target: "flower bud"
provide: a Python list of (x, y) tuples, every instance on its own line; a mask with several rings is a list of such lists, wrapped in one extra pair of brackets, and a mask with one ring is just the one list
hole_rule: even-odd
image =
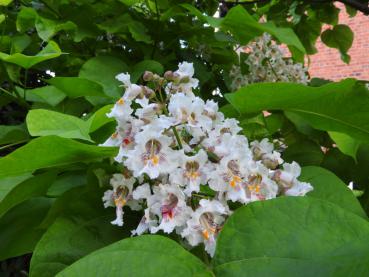
[(173, 75), (172, 81), (174, 81), (176, 83), (180, 82), (180, 75), (178, 73), (174, 72)]
[(155, 96), (155, 92), (150, 88), (146, 86), (144, 86), (142, 87), (144, 96), (149, 99), (153, 98)]
[(161, 77), (160, 78), (159, 77), (157, 81), (158, 85), (163, 86), (165, 83), (166, 81), (167, 80)]
[(164, 74), (164, 78), (168, 80), (168, 81), (172, 81), (174, 77), (174, 75), (173, 71), (166, 71)]
[(267, 157), (262, 159), (262, 162), (267, 168), (271, 169), (275, 169), (277, 168), (279, 164), (278, 160)]
[(153, 74), (151, 71), (145, 71), (143, 75), (143, 80), (146, 81), (150, 81), (152, 80), (154, 75)]

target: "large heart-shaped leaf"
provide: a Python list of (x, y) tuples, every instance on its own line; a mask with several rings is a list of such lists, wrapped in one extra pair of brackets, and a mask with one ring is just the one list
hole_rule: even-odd
[(35, 139), (6, 156), (0, 159), (0, 178), (7, 176), (11, 176), (34, 171), (36, 169), (67, 165), (78, 162), (84, 162), (109, 157), (114, 156), (117, 150), (118, 149), (107, 147), (99, 147), (91, 145), (88, 145), (68, 139), (55, 136), (47, 136)]
[(51, 84), (57, 88), (65, 93), (68, 97), (73, 98), (92, 96), (107, 97), (105, 94), (101, 85), (93, 81), (84, 78), (76, 77), (55, 77), (46, 81)]
[(354, 195), (347, 185), (340, 180), (336, 175), (329, 171), (323, 168), (314, 166), (308, 166), (302, 168), (301, 177), (300, 175), (299, 180), (311, 183), (314, 188), (315, 189), (308, 193), (308, 196), (318, 198), (322, 200), (329, 201), (337, 205), (346, 210), (356, 214), (366, 219), (367, 219), (366, 213), (362, 208), (359, 202)]
[(41, 87), (32, 89), (23, 90), (25, 89), (18, 87), (16, 87), (16, 91), (20, 94), (19, 95), (28, 101), (48, 104), (52, 106), (55, 106), (65, 99), (66, 95), (64, 92), (53, 86), (43, 86), (45, 87)]
[(77, 117), (53, 111), (41, 109), (36, 109), (30, 111), (27, 115), (26, 121), (27, 125), (29, 131), (32, 136), (42, 136), (55, 135), (66, 138), (71, 138), (80, 139), (90, 141), (92, 140), (89, 135), (90, 123)]
[(339, 24), (335, 25), (332, 29), (328, 29), (324, 31), (321, 35), (321, 40), (322, 38), (323, 43), (330, 47), (335, 48), (337, 48), (341, 53), (341, 57), (344, 62), (349, 63), (350, 59), (350, 57), (347, 53), (347, 52), (351, 47), (353, 42), (354, 36), (354, 34), (348, 25)]
[[(256, 271), (262, 272), (266, 275), (273, 275), (283, 267), (288, 276), (294, 276), (298, 268), (303, 269), (307, 263), (315, 266), (314, 270), (308, 272), (307, 276), (312, 276), (314, 272), (320, 272), (320, 276), (324, 276), (324, 267), (329, 268), (329, 272), (338, 272), (342, 269), (354, 276), (360, 276), (360, 272), (369, 271), (369, 265), (364, 263), (359, 268), (356, 259), (368, 257), (369, 249), (366, 243), (369, 237), (369, 223), (364, 219), (329, 202), (307, 197), (282, 197), (272, 200), (253, 203), (237, 210), (227, 221), (218, 239), (216, 253), (213, 261), (217, 275), (222, 276), (237, 276), (247, 272), (246, 276), (249, 276), (254, 265), (261, 264), (254, 258), (264, 258), (271, 259), (270, 266)], [(288, 264), (291, 269), (288, 272)], [(277, 258), (284, 260), (273, 260)]]
[(60, 31), (64, 31), (75, 32), (77, 28), (76, 24), (70, 21), (65, 22), (54, 20), (40, 16), (35, 9), (28, 7), (22, 7), (18, 14), (16, 22), (17, 29), (21, 32), (25, 32), (30, 29), (35, 28), (39, 36), (42, 40), (47, 41), (50, 39)]
[(310, 87), (299, 84), (285, 83), (268, 83), (249, 85), (232, 94), (226, 94), (227, 100), (241, 113), (252, 113), (264, 110), (282, 110), (292, 112), (298, 115), (305, 120), (312, 126), (317, 129), (328, 131), (333, 131), (345, 133), (360, 140), (369, 140), (369, 99), (369, 92), (363, 85), (352, 79), (347, 79), (337, 83), (331, 83), (318, 87)]
[(114, 77), (118, 74), (124, 72), (128, 72), (128, 68), (126, 64), (118, 58), (110, 56), (99, 56), (90, 59), (83, 65), (79, 73), (79, 77), (81, 77), (95, 82), (103, 86), (105, 93), (111, 97), (118, 99), (122, 94), (123, 89), (118, 86), (123, 85)]
[(54, 41), (50, 41), (41, 51), (34, 56), (30, 56), (22, 54), (23, 53), (16, 53), (11, 55), (4, 53), (0, 52), (0, 59), (6, 62), (16, 64), (26, 69), (28, 69), (37, 64), (44, 61), (58, 57), (62, 54), (62, 53), (58, 45)]
[(78, 276), (82, 275), (93, 276), (100, 276), (104, 275), (115, 276), (144, 276), (148, 277), (171, 276), (185, 277), (190, 276), (212, 276), (212, 274), (206, 266), (197, 258), (184, 249), (175, 242), (167, 238), (156, 235), (143, 235), (143, 236), (122, 240), (104, 248), (96, 251), (78, 261), (58, 274), (57, 276)]

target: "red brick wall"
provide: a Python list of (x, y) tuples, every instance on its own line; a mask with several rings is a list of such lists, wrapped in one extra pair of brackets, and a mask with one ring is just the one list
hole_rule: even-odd
[(349, 53), (351, 57), (351, 61), (349, 65), (347, 65), (341, 61), (339, 53), (337, 49), (329, 48), (320, 41), (317, 44), (318, 53), (314, 55), (310, 56), (310, 61), (309, 72), (312, 77), (324, 78), (334, 80), (339, 80), (350, 77), (365, 80), (369, 80), (369, 17), (359, 13), (353, 18), (349, 18), (342, 6), (337, 6), (343, 9), (340, 13), (339, 24), (347, 24), (354, 31), (354, 41)]

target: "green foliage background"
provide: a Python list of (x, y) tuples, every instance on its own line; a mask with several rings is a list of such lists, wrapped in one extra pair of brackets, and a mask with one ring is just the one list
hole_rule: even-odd
[[(337, 83), (315, 79), (307, 86), (289, 83), (256, 84), (245, 87), (234, 93), (229, 93), (229, 71), (233, 65), (241, 63), (235, 49), (267, 31), (279, 42), (287, 45), (296, 61), (316, 52), (315, 43), (319, 36), (328, 47), (337, 48), (344, 62), (351, 60), (347, 52), (352, 44), (353, 34), (349, 27), (338, 23), (339, 10), (331, 2), (317, 3), (310, 1), (262, 1), (258, 4), (227, 5), (216, 1), (127, 0), (25, 1), (0, 1), (0, 155), (0, 261), (32, 252), (30, 276), (95, 276), (99, 275), (120, 276), (190, 276), (263, 276), (267, 275), (302, 276), (350, 275), (361, 276), (369, 273), (367, 240), (369, 236), (369, 225), (366, 214), (369, 210), (369, 178), (367, 173), (369, 161), (369, 93), (363, 82), (351, 78)], [(225, 115), (238, 118), (249, 140), (266, 137), (282, 139), (288, 147), (282, 154), (286, 161), (298, 161), (303, 167), (302, 179), (312, 183), (314, 190), (305, 198), (283, 198), (248, 205), (237, 210), (226, 224), (220, 236), (215, 257), (211, 262), (201, 247), (190, 252), (174, 241), (177, 237), (148, 236), (126, 239), (141, 216), (127, 210), (127, 223), (123, 229), (110, 225), (111, 211), (103, 208), (101, 197), (111, 174), (120, 169), (111, 159), (118, 149), (97, 147), (114, 131), (115, 123), (105, 115), (123, 91), (115, 77), (116, 73), (129, 72), (133, 82), (140, 82), (142, 73), (147, 69), (160, 74), (185, 60), (193, 63), (201, 86), (196, 93), (205, 99), (212, 98), (219, 102)], [(346, 186), (352, 180), (363, 195), (358, 200)], [(212, 96), (214, 89), (219, 89), (226, 97)], [(273, 111), (270, 117), (261, 116), (264, 110)], [(212, 17), (221, 5), (221, 17)], [(323, 23), (331, 27), (321, 33)], [(348, 10), (354, 17), (355, 12), (348, 6)], [(5, 262), (2, 270), (9, 272)]]

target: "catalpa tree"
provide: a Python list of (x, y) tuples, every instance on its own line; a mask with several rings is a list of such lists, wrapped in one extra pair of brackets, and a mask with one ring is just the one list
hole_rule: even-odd
[(214, 1), (129, 0), (24, 1), (0, 1), (0, 71), (0, 154), (0, 250), (1, 270), (5, 276), (298, 276), (366, 276), (369, 272), (368, 174), (369, 148), (369, 93), (366, 80), (346, 79), (338, 82), (310, 77), (307, 58), (317, 52), (315, 45), (319, 38), (326, 47), (336, 48), (345, 64), (350, 62), (349, 50), (355, 37), (350, 27), (339, 22), (339, 12), (368, 14), (368, 3), (364, 1)]

